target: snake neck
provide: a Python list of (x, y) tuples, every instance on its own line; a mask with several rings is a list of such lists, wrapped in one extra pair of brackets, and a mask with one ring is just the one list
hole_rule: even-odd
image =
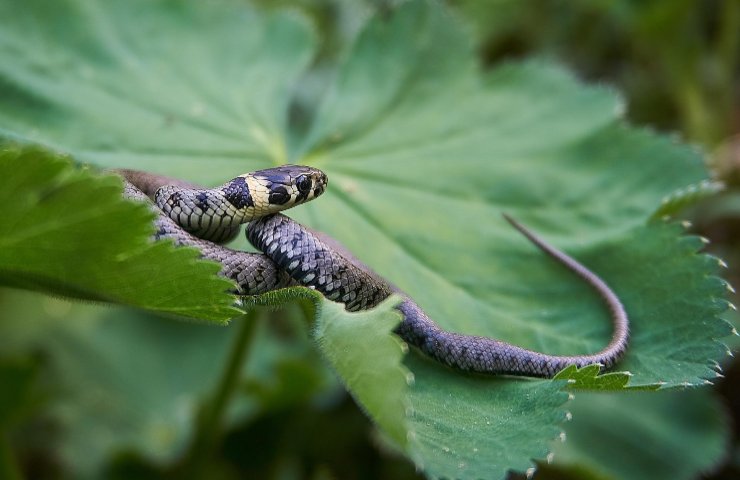
[(281, 211), (312, 200), (323, 193), (327, 184), (327, 177), (323, 172), (311, 167), (292, 165), (285, 165), (238, 176), (218, 187), (210, 189), (188, 188), (178, 184), (161, 186), (154, 195), (154, 201), (164, 214), (180, 225), (183, 229), (197, 237), (220, 243), (230, 240), (236, 235), (241, 224)]

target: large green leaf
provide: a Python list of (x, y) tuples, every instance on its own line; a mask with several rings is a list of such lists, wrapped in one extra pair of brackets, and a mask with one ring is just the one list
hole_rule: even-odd
[(531, 458), (545, 458), (549, 453), (548, 446), (541, 440), (556, 437), (563, 431), (558, 425), (565, 420), (567, 413), (562, 408), (569, 397), (563, 390), (564, 381), (537, 381), (526, 379), (484, 379), (478, 376), (455, 373), (441, 374), (439, 366), (432, 361), (411, 355), (406, 365), (414, 372), (415, 381), (411, 390), (412, 411), (411, 420), (411, 445), (413, 457), (429, 476), (445, 478), (505, 478), (508, 470), (531, 470)]
[[(311, 215), (313, 224), (337, 237), (367, 263), (408, 292), (443, 326), (461, 332), (497, 337), (538, 350), (563, 354), (596, 351), (605, 345), (612, 330), (601, 302), (584, 283), (545, 257), (505, 224), (499, 213), (508, 212), (595, 270), (621, 295), (632, 318), (633, 344), (626, 358), (635, 382), (678, 384), (713, 377), (709, 359), (725, 352), (711, 340), (730, 333), (725, 323), (717, 319), (725, 289), (710, 258), (695, 254), (699, 242), (683, 239), (681, 230), (665, 225), (643, 226), (663, 198), (679, 188), (706, 178), (699, 156), (693, 150), (621, 124), (619, 101), (612, 92), (583, 86), (558, 69), (537, 64), (505, 65), (484, 76), (477, 72), (465, 39), (442, 12), (415, 1), (399, 11), (389, 22), (375, 21), (363, 32), (347, 62), (341, 66), (332, 92), (322, 104), (308, 140), (307, 158), (330, 173), (333, 189), (311, 212), (321, 208), (322, 215)], [(699, 335), (680, 342), (653, 333), (662, 329), (687, 329)], [(669, 359), (653, 370), (631, 367), (655, 350), (657, 359)], [(697, 305), (694, 311), (676, 307), (675, 298)], [(638, 347), (640, 336), (651, 337), (646, 351)], [(678, 359), (698, 364), (675, 369)], [(373, 55), (383, 57), (383, 67), (379, 69)], [(679, 278), (693, 278), (690, 286)]]
[[(166, 2), (56, 2), (51, 9), (38, 0), (23, 5), (0, 1), (3, 21), (0, 36), (1, 128), (16, 138), (43, 141), (100, 166), (143, 167), (212, 185), (233, 174), (288, 160), (322, 167), (331, 177), (330, 191), (320, 200), (299, 210), (295, 216), (343, 241), (358, 257), (408, 292), (446, 329), (494, 337), (559, 355), (595, 351), (607, 344), (611, 328), (603, 306), (587, 286), (533, 248), (499, 217), (505, 210), (594, 269), (621, 295), (632, 318), (633, 342), (621, 367), (631, 370), (634, 384), (695, 384), (714, 376), (712, 366), (725, 352), (716, 340), (730, 330), (717, 316), (725, 307), (723, 282), (715, 277), (716, 261), (696, 253), (700, 243), (669, 224), (644, 225), (666, 195), (706, 178), (699, 156), (687, 147), (622, 125), (620, 100), (609, 90), (582, 86), (559, 68), (535, 63), (504, 65), (487, 74), (479, 71), (463, 30), (438, 6), (421, 1), (409, 2), (388, 18), (370, 20), (347, 54), (303, 138), (287, 123), (290, 92), (313, 52), (313, 43), (303, 23), (286, 14), (265, 15), (226, 3)], [(417, 379), (410, 390), (409, 453), (434, 476), (499, 478), (508, 468), (526, 469), (532, 458), (542, 458), (563, 416), (561, 382), (527, 381), (464, 375), (412, 355), (406, 363)], [(514, 422), (527, 420), (527, 434), (509, 438), (505, 448), (495, 448)], [(386, 387), (382, 383), (364, 393), (352, 390), (375, 418), (382, 417), (368, 398)], [(372, 368), (372, 357), (365, 357), (360, 368)]]
[(19, 149), (0, 146), (0, 177), (5, 179), (0, 194), (0, 203), (6, 206), (7, 211), (0, 225), (0, 284), (34, 289), (83, 299), (121, 303), (195, 319), (226, 321), (240, 312), (232, 306), (235, 298), (225, 293), (231, 286), (229, 282), (214, 275), (220, 270), (218, 264), (198, 260), (198, 253), (193, 249), (181, 249), (164, 242), (155, 244), (147, 238), (153, 233), (153, 214), (144, 206), (125, 201), (121, 195), (121, 180), (114, 176), (94, 177), (91, 173), (74, 168), (68, 160), (34, 148)]
[(217, 0), (207, 2), (143, 0), (107, 2), (67, 0), (51, 3), (41, 0), (29, 0), (21, 5), (11, 0), (0, 1), (0, 58), (3, 64), (0, 75), (0, 128), (13, 135), (74, 151), (76, 158), (101, 165), (138, 168), (179, 175), (205, 183), (218, 183), (270, 159), (283, 163), (286, 159), (285, 121), (291, 88), (313, 54), (313, 36), (303, 20), (292, 14), (260, 14), (233, 1)]
[[(539, 350), (564, 354), (599, 350), (608, 340), (610, 328), (602, 305), (589, 289), (508, 229), (500, 216), (502, 210), (521, 218), (545, 237), (589, 265), (616, 289), (632, 318), (632, 344), (621, 367), (631, 370), (634, 385), (701, 383), (715, 376), (712, 361), (725, 355), (726, 348), (715, 340), (730, 333), (728, 325), (716, 317), (726, 308), (724, 283), (716, 276), (716, 260), (696, 253), (702, 243), (670, 225), (643, 226), (664, 198), (677, 189), (706, 178), (698, 154), (670, 141), (621, 125), (619, 100), (610, 91), (583, 87), (558, 69), (537, 64), (505, 65), (484, 76), (477, 72), (464, 38), (443, 13), (412, 2), (387, 22), (370, 23), (339, 71), (332, 91), (322, 104), (301, 153), (330, 173), (334, 189), (321, 204), (323, 215), (310, 218), (315, 225), (340, 239), (364, 260), (412, 295), (440, 324), (452, 330), (501, 338)], [(410, 390), (415, 411), (410, 428), (432, 434), (416, 436), (421, 462), (436, 476), (500, 476), (506, 467), (526, 468), (525, 450), (539, 457), (547, 450), (533, 451), (537, 441), (519, 434), (502, 448), (480, 449), (505, 433), (505, 416), (473, 392), (478, 388), (498, 391), (497, 382), (483, 378), (470, 379), (436, 365), (422, 370), (412, 358), (408, 364), (420, 385), (438, 384), (431, 401), (425, 388)], [(527, 427), (541, 438), (553, 435), (557, 401), (543, 389), (528, 410), (540, 421)], [(529, 397), (530, 383), (510, 383), (499, 403), (513, 407)], [(495, 435), (481, 425), (481, 419), (496, 418)], [(623, 388), (623, 383), (600, 383), (600, 387)], [(467, 442), (477, 445), (475, 454), (465, 447)], [(459, 436), (450, 446), (452, 431)]]
[[(374, 22), (363, 32), (321, 108), (302, 152), (314, 163), (329, 171), (335, 188), (321, 206), (324, 215), (310, 218), (321, 228), (348, 244), (361, 258), (410, 293), (441, 324), (456, 331), (492, 336), (557, 354), (595, 351), (605, 344), (610, 330), (601, 306), (588, 289), (507, 229), (499, 212), (511, 212), (600, 273), (623, 298), (633, 319), (633, 342), (623, 365), (633, 373), (633, 384), (695, 384), (716, 376), (711, 361), (725, 355), (725, 347), (713, 340), (729, 334), (729, 327), (715, 316), (726, 308), (724, 284), (716, 276), (716, 261), (696, 254), (701, 242), (681, 238), (681, 230), (668, 226), (643, 227), (663, 198), (683, 186), (705, 178), (699, 157), (687, 148), (619, 124), (620, 102), (608, 91), (582, 87), (559, 70), (534, 64), (503, 66), (482, 79), (472, 63), (465, 40), (441, 13), (415, 2), (387, 22)], [(412, 389), (412, 428), (430, 434), (417, 436), (421, 464), (438, 476), (499, 476), (508, 467), (527, 468), (523, 453), (538, 443), (520, 432), (503, 447), (482, 448), (503, 437), (506, 417), (474, 393), (476, 388), (498, 389), (495, 382), (480, 378), (470, 380), (440, 367), (423, 370), (412, 361), (408, 362), (420, 385), (437, 384), (430, 402), (427, 388)], [(557, 401), (543, 389), (528, 410), (538, 422), (527, 429), (542, 439), (553, 434)], [(511, 408), (531, 398), (527, 383), (514, 383), (498, 402)], [(492, 434), (480, 421), (492, 417), (498, 420)], [(459, 435), (450, 446), (451, 431)], [(477, 445), (474, 453), (466, 443)]]
[(347, 315), (341, 305), (328, 303), (318, 320), (314, 334), (323, 352), (339, 375), (345, 380), (347, 386), (370, 415), (390, 436), (398, 445), (405, 446), (407, 442), (408, 430), (405, 416), (408, 408), (407, 383), (412, 381), (413, 375), (401, 365), (404, 350), (398, 339), (389, 335), (400, 320), (400, 315), (392, 309), (401, 299), (392, 297), (371, 311)]

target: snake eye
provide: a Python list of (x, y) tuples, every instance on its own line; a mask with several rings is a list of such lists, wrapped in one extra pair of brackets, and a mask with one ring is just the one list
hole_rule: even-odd
[(284, 186), (275, 186), (270, 193), (268, 200), (270, 204), (275, 205), (283, 205), (290, 200), (290, 196)]
[(312, 186), (312, 181), (310, 177), (306, 175), (299, 175), (296, 180), (296, 184), (299, 192), (306, 194), (311, 190)]

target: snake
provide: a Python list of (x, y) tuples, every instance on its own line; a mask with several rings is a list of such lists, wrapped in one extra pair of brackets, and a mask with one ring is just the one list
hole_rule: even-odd
[[(342, 303), (347, 311), (353, 312), (371, 309), (395, 293), (402, 298), (396, 308), (402, 318), (394, 333), (427, 356), (452, 368), (468, 372), (550, 378), (572, 364), (579, 368), (594, 364), (605, 370), (611, 368), (623, 357), (629, 343), (629, 321), (624, 307), (618, 296), (601, 278), (570, 256), (548, 243), (509, 215), (503, 217), (536, 247), (586, 282), (602, 299), (610, 314), (613, 325), (613, 335), (608, 345), (597, 353), (581, 355), (553, 355), (531, 350), (492, 338), (447, 331), (430, 318), (412, 298), (359, 260), (345, 247), (328, 235), (308, 228), (279, 212), (317, 198), (327, 189), (328, 179), (325, 173), (313, 167), (294, 165), (284, 165), (240, 175), (215, 188), (203, 188), (185, 181), (138, 170), (121, 169), (113, 170), (124, 179), (123, 195), (129, 199), (147, 203), (155, 213), (155, 241), (170, 240), (177, 245), (197, 248), (203, 258), (221, 263), (221, 275), (233, 281), (236, 295), (251, 296), (293, 286), (302, 286), (318, 291), (329, 300)], [(235, 250), (221, 244), (234, 238), (246, 222), (246, 237), (262, 254)]]

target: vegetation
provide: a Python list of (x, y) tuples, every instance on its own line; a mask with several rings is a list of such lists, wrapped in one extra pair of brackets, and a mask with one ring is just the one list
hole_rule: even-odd
[[(397, 4), (298, 0), (262, 6), (236, 0), (189, 1), (0, 0), (0, 198), (4, 214), (0, 229), (0, 478), (501, 478), (535, 472), (538, 478), (687, 478), (738, 473), (738, 444), (719, 394), (731, 405), (740, 397), (729, 378), (717, 386), (722, 363), (736, 377), (727, 352), (738, 344), (731, 325), (729, 280), (738, 276), (719, 257), (737, 258), (737, 185), (740, 73), (740, 9), (737, 2), (584, 2), (515, 1), (441, 3), (411, 0)], [(121, 183), (106, 167), (142, 168), (213, 186), (239, 173), (288, 162), (314, 165), (330, 175), (328, 194), (289, 215), (337, 238), (366, 263), (410, 294), (443, 327), (557, 354), (596, 351), (608, 341), (611, 328), (600, 301), (583, 283), (546, 258), (506, 224), (500, 213), (510, 213), (600, 274), (620, 295), (632, 319), (631, 347), (614, 372), (569, 368), (552, 380), (469, 375), (443, 367), (402, 344), (391, 332), (399, 320), (394, 296), (372, 311), (351, 314), (312, 291), (294, 288), (242, 300), (227, 293), (229, 282), (217, 276), (218, 265), (198, 258), (197, 251), (150, 241), (152, 212), (121, 198)], [(680, 131), (690, 143), (703, 145), (712, 170), (699, 149), (655, 130)], [(702, 235), (721, 240), (708, 248)], [(249, 249), (242, 237), (233, 246)]]

